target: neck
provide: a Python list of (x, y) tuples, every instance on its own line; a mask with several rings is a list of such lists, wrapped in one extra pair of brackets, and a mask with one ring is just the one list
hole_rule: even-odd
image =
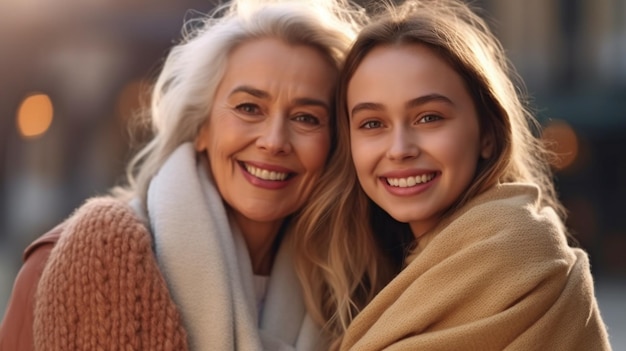
[(414, 236), (415, 240), (419, 242), (420, 238), (422, 237), (429, 232), (436, 226), (437, 222), (410, 222), (409, 225)]
[(251, 220), (239, 214), (234, 214), (233, 218), (241, 231), (247, 247), (250, 257), (254, 274), (259, 275), (269, 275), (271, 270), (275, 254), (273, 247), (274, 242), (283, 220), (267, 222), (260, 222)]

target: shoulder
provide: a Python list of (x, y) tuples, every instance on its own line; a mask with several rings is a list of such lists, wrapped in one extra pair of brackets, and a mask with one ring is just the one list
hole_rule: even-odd
[[(14, 282), (13, 288), (0, 329), (0, 349), (34, 350), (34, 339), (33, 326), (36, 315), (34, 311), (38, 300), (38, 290), (44, 293), (51, 290), (40, 289), (41, 283), (50, 289), (50, 281), (59, 276), (59, 284), (77, 282), (84, 285), (86, 280), (70, 274), (77, 271), (88, 271), (101, 277), (102, 267), (111, 268), (112, 273), (120, 271), (121, 262), (126, 262), (130, 267), (144, 262), (152, 263), (151, 240), (148, 229), (132, 207), (122, 201), (111, 198), (95, 198), (89, 200), (67, 219), (31, 243), (22, 254), (24, 262)], [(50, 296), (67, 296), (72, 289), (66, 291), (61, 289)]]
[[(112, 198), (95, 198), (89, 200), (66, 220), (56, 243), (50, 253), (37, 286), (34, 310), (33, 332), (35, 346), (71, 342), (64, 330), (70, 330), (82, 340), (101, 340), (101, 330), (108, 330), (125, 340), (142, 340), (142, 335), (167, 335), (158, 333), (171, 332), (175, 327), (179, 335), (184, 335), (178, 313), (169, 293), (154, 253), (152, 237), (146, 224), (128, 203)], [(141, 350), (144, 340), (135, 345)], [(141, 308), (137, 308), (137, 301), (141, 302)]]
[(147, 227), (128, 204), (118, 199), (107, 197), (99, 197), (88, 200), (63, 222), (58, 233), (50, 234), (39, 239), (43, 243), (30, 255), (34, 256), (41, 249), (44, 242), (56, 240), (43, 266), (37, 289), (37, 303), (43, 306), (54, 302), (54, 296), (62, 296), (71, 292), (77, 286), (84, 292), (89, 288), (98, 288), (121, 280), (121, 274), (135, 274), (142, 264), (146, 262), (151, 265), (156, 265), (152, 247), (152, 239)]
[(515, 183), (498, 185), (488, 190), (471, 201), (452, 218), (449, 225), (466, 225), (466, 230), (483, 232), (488, 236), (502, 230), (512, 233), (524, 234), (528, 238), (539, 239), (546, 236), (553, 237), (565, 237), (565, 227), (561, 220), (552, 208), (544, 206), (540, 203), (538, 187), (531, 184)]
[(462, 252), (479, 252), (483, 254), (512, 257), (522, 261), (570, 258), (572, 254), (567, 242), (565, 227), (558, 215), (550, 208), (541, 205), (539, 199), (539, 188), (529, 184), (501, 184), (478, 196), (442, 223), (428, 238), (426, 246), (429, 250), (436, 249), (446, 256)]
[(494, 186), (477, 196), (459, 211), (460, 216), (473, 217), (494, 217), (494, 215), (503, 216), (514, 218), (517, 216), (528, 216), (531, 212), (539, 210), (539, 188), (531, 184), (519, 183), (507, 183)]

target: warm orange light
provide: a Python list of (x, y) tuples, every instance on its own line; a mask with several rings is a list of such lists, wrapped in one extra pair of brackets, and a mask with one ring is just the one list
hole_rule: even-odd
[(49, 96), (45, 94), (37, 93), (38, 94), (33, 94), (25, 98), (20, 105), (17, 114), (17, 125), (19, 133), (26, 138), (34, 138), (39, 137), (45, 133), (49, 128), (53, 119), (53, 106)]
[(545, 127), (543, 131), (542, 137), (550, 149), (558, 157), (550, 163), (558, 170), (562, 170), (572, 165), (576, 159), (579, 153), (578, 138), (574, 130), (567, 122), (560, 120), (554, 120)]

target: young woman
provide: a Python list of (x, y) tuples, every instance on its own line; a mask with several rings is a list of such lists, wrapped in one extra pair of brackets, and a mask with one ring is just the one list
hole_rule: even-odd
[(115, 191), (116, 196), (91, 199), (71, 217), (28, 247), (0, 332), (0, 350), (93, 350), (97, 349), (172, 350), (302, 350), (325, 349), (325, 337), (307, 315), (293, 268), (292, 251), (286, 243), (291, 235), (286, 229), (292, 215), (303, 207), (323, 171), (335, 139), (334, 89), (344, 54), (358, 30), (361, 13), (341, 0), (284, 1), (240, 0), (224, 6), (171, 50), (154, 88), (149, 112), (155, 137), (137, 155), (128, 167), (128, 186)]
[(333, 350), (610, 350), (607, 334), (595, 298), (587, 254), (583, 250), (569, 246), (564, 210), (556, 195), (545, 149), (535, 134), (537, 123), (523, 104), (502, 49), (482, 19), (460, 0), (408, 1), (397, 8), (391, 8), (361, 32), (346, 59), (339, 86), (338, 150), (329, 163), (329, 168), (298, 223), (298, 250), (307, 254), (298, 257), (298, 269), (312, 316), (334, 333)]

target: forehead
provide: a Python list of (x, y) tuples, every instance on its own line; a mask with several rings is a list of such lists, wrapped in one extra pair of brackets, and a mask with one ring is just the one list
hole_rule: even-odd
[(399, 98), (411, 98), (421, 95), (436, 93), (454, 96), (467, 94), (468, 92), (462, 78), (448, 62), (431, 48), (422, 44), (411, 43), (398, 45), (381, 45), (368, 52), (356, 69), (348, 84), (348, 100), (356, 94), (367, 99), (369, 94), (374, 101), (377, 94), (384, 92), (386, 96), (393, 96)]
[(289, 44), (279, 39), (273, 38), (259, 38), (242, 43), (234, 48), (229, 56), (221, 86), (248, 85), (271, 93), (283, 89), (288, 89), (298, 95), (311, 95), (328, 97), (334, 86), (337, 74), (337, 70), (330, 60), (318, 48), (311, 46)]

